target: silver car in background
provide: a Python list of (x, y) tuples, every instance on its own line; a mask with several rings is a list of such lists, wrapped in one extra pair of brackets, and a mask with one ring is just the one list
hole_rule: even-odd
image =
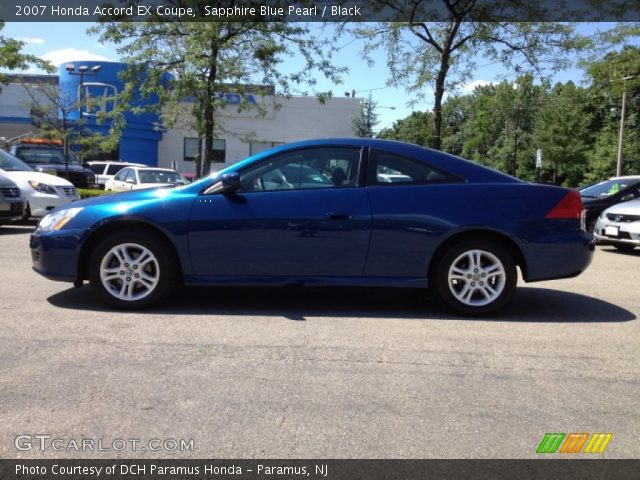
[(17, 220), (22, 217), (24, 209), (24, 198), (20, 189), (15, 183), (6, 176), (0, 175), (0, 225), (8, 221)]
[(636, 246), (640, 246), (640, 199), (634, 200), (617, 204), (603, 211), (598, 218), (594, 230), (594, 234), (599, 243), (611, 245), (622, 251), (632, 251)]

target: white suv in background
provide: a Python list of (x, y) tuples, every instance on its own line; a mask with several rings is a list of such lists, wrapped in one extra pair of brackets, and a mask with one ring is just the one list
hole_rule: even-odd
[(61, 205), (81, 199), (72, 183), (60, 177), (36, 171), (17, 158), (5, 151), (0, 150), (0, 173), (14, 182), (20, 189), (26, 201), (23, 218), (36, 217), (43, 217), (51, 210)]
[(86, 162), (82, 165), (95, 173), (97, 186), (101, 189), (105, 189), (105, 186), (108, 180), (113, 178), (119, 171), (126, 167), (132, 167), (136, 166), (143, 167), (147, 165), (120, 161), (103, 161), (95, 160)]

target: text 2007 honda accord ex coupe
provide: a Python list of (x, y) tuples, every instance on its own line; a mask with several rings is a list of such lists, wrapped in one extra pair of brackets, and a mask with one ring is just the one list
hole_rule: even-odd
[(492, 313), (505, 305), (515, 292), (518, 265), (526, 282), (578, 276), (590, 263), (594, 248), (592, 236), (584, 231), (581, 199), (577, 192), (562, 188), (528, 183), (451, 155), (400, 142), (359, 139), (324, 139), (288, 144), (260, 153), (197, 182), (173, 189), (161, 188), (93, 198), (57, 208), (41, 220), (30, 241), (34, 269), (49, 279), (81, 283), (87, 279), (105, 301), (115, 307), (134, 308), (149, 306), (168, 295), (179, 281), (189, 285), (285, 285), (289, 284), (394, 287), (430, 287), (445, 304), (461, 313), (470, 315)]

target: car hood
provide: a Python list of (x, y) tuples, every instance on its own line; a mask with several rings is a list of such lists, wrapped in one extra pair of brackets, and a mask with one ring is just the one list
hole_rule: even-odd
[[(42, 170), (48, 170), (65, 171), (66, 167), (65, 164), (53, 163), (37, 163), (39, 164), (28, 163), (28, 165), (35, 169)], [(68, 171), (83, 171), (86, 169), (80, 165), (74, 164), (68, 164)]]
[(142, 183), (137, 185), (138, 190), (139, 189), (145, 189), (162, 188), (173, 187), (177, 185), (178, 184), (172, 183)]
[(159, 188), (136, 190), (125, 192), (101, 195), (86, 199), (74, 202), (71, 204), (66, 205), (66, 207), (85, 207), (111, 204), (124, 206), (129, 203), (133, 204), (144, 203), (166, 199), (176, 192), (179, 193), (177, 189)]
[(0, 187), (15, 187), (17, 186), (8, 176), (4, 174), (0, 174)]
[(627, 215), (640, 215), (640, 199), (634, 200), (617, 204), (607, 209), (606, 213), (618, 214)]
[(63, 178), (57, 176), (35, 171), (3, 171), (1, 173), (15, 182), (22, 185), (27, 184), (29, 180), (35, 181), (53, 186), (68, 187), (73, 187), (72, 183)]

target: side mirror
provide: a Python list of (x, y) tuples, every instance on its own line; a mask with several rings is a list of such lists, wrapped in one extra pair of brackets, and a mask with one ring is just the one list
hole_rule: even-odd
[(233, 192), (238, 190), (241, 186), (240, 179), (240, 175), (236, 172), (231, 172), (223, 175), (222, 174), (221, 181), (224, 188), (224, 192)]
[(203, 194), (215, 194), (219, 193), (228, 194), (232, 194), (241, 188), (240, 175), (236, 172), (231, 172), (222, 175), (219, 180), (208, 188)]
[(131, 184), (135, 184), (135, 180), (130, 178), (127, 178), (125, 181), (126, 183)]

